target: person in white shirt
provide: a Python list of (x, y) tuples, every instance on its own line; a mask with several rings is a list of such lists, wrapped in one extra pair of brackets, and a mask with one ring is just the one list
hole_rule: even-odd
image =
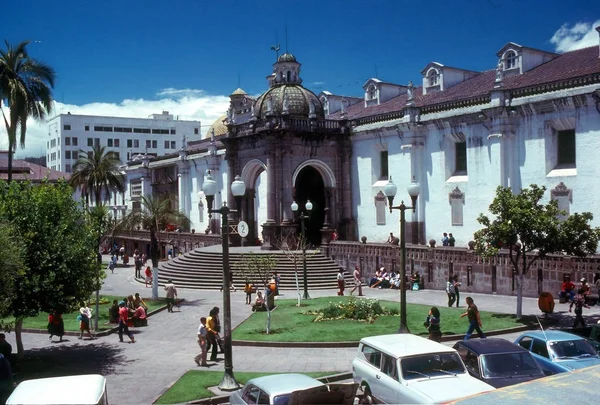
[(196, 356), (195, 356), (194, 360), (198, 366), (208, 367), (207, 358), (207, 337), (206, 318), (201, 316), (197, 335), (198, 337), (198, 343), (202, 352)]
[(338, 287), (339, 289), (337, 296), (343, 296), (344, 294), (344, 288), (345, 284), (344, 275), (344, 271), (341, 267), (337, 276)]

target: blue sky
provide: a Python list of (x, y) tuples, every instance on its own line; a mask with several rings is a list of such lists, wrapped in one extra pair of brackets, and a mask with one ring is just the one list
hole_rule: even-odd
[[(164, 109), (184, 118), (197, 119), (208, 125), (226, 109), (227, 95), (240, 86), (250, 94), (260, 94), (267, 89), (266, 77), (276, 56), (269, 46), (279, 43), (283, 52), (287, 48), (301, 62), (304, 85), (316, 93), (326, 89), (337, 94), (362, 96), (362, 84), (371, 76), (396, 83), (421, 82), (420, 70), (430, 61), (473, 70), (493, 69), (497, 62), (495, 54), (507, 41), (551, 51), (563, 51), (587, 44), (598, 44), (598, 35), (592, 28), (600, 23), (600, 7), (595, 0), (552, 1), (508, 0), (403, 1), (313, 0), (295, 1), (247, 0), (243, 1), (177, 0), (165, 1), (145, 0), (61, 1), (21, 0), (1, 9), (0, 38), (13, 43), (30, 38), (29, 54), (55, 67), (58, 78), (54, 92), (57, 112), (144, 117)], [(27, 137), (27, 149), (17, 155), (39, 155), (44, 141), (36, 131), (43, 131), (43, 125), (33, 125)], [(6, 147), (5, 130), (0, 127), (0, 148)]]

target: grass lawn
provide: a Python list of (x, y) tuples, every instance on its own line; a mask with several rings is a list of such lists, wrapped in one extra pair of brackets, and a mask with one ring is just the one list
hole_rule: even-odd
[[(265, 334), (267, 316), (267, 312), (258, 312), (254, 313), (234, 330), (232, 336), (234, 340), (269, 341), (302, 342), (326, 342), (359, 341), (361, 337), (394, 333), (398, 330), (400, 320), (399, 315), (393, 316), (381, 316), (371, 323), (348, 320), (337, 320), (314, 322), (315, 316), (302, 313), (325, 307), (331, 302), (349, 301), (350, 297), (324, 297), (303, 301), (303, 306), (298, 309), (296, 299), (276, 301), (277, 307), (271, 314), (271, 334)], [(441, 314), (441, 328), (444, 335), (463, 334), (467, 331), (468, 322), (466, 318), (460, 318), (460, 314), (465, 313), (466, 307), (458, 308), (438, 307)], [(535, 322), (535, 318), (524, 317), (517, 322), (514, 315), (485, 312), (480, 312), (483, 327), (483, 331), (496, 330), (525, 325)], [(424, 336), (429, 335), (423, 324), (431, 306), (416, 304), (407, 304), (407, 323), (410, 330), (413, 334)], [(381, 300), (380, 305), (390, 309), (395, 308), (399, 310), (400, 304), (396, 302)]]
[[(104, 330), (111, 329), (116, 324), (106, 324), (109, 320), (108, 310), (111, 306), (114, 299), (121, 300), (125, 297), (105, 295), (100, 295), (99, 330)], [(23, 322), (23, 328), (40, 329), (46, 330), (48, 322), (48, 313), (40, 313), (37, 317), (25, 318)], [(79, 331), (79, 321), (77, 321), (78, 311), (63, 315), (65, 331)], [(154, 300), (143, 298), (148, 308), (148, 312), (152, 311), (166, 305), (166, 300), (162, 299)], [(95, 301), (90, 300), (89, 307), (95, 312)], [(93, 311), (89, 326), (93, 327), (95, 315)], [(3, 322), (14, 322), (14, 318), (5, 318)]]
[[(208, 387), (216, 386), (221, 382), (223, 375), (223, 371), (197, 371), (193, 370), (187, 372), (154, 403), (157, 404), (168, 404), (183, 403), (195, 400), (215, 396), (208, 389)], [(249, 379), (277, 373), (247, 372), (235, 372), (234, 375), (237, 382), (244, 385)], [(336, 372), (309, 372), (304, 374), (316, 378), (336, 374)]]

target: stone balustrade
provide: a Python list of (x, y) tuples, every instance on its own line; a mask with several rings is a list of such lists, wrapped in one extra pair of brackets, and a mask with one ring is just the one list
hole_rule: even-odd
[[(458, 247), (440, 247), (432, 248), (422, 245), (414, 245), (408, 244), (406, 248), (406, 275), (417, 271), (423, 278), (426, 288), (444, 290), (449, 276), (456, 274), (463, 285), (461, 292), (496, 293), (510, 295), (516, 295), (518, 277), (514, 272), (508, 250), (502, 250), (493, 258), (484, 258), (467, 249)], [(600, 255), (579, 258), (562, 255), (549, 255), (545, 257), (535, 259), (525, 276), (523, 292), (525, 296), (536, 297), (543, 291), (551, 292), (555, 297), (560, 289), (564, 274), (570, 274), (573, 281), (577, 281), (584, 276), (591, 284), (595, 274), (600, 272)], [(336, 241), (329, 244), (329, 256), (350, 272), (358, 264), (365, 279), (370, 278), (376, 269), (383, 266), (390, 270), (400, 271), (400, 247), (389, 244)], [(535, 256), (531, 255), (527, 257), (528, 262), (534, 260)]]

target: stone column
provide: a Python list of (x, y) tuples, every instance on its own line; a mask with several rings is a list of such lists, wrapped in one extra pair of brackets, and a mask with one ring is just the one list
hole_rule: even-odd
[(275, 156), (273, 152), (270, 150), (266, 160), (267, 172), (267, 223), (275, 223), (276, 217), (276, 208), (277, 204), (276, 197), (276, 169)]

